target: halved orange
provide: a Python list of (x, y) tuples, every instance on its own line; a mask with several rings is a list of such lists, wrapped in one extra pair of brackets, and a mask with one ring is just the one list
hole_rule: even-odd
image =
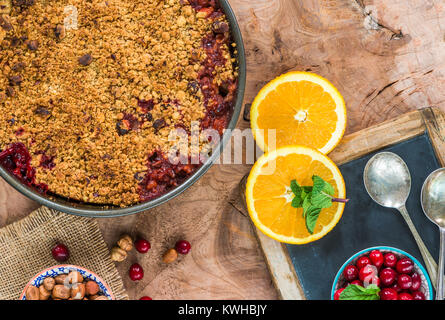
[(294, 196), (290, 188), (291, 181), (296, 180), (301, 186), (313, 186), (312, 175), (318, 175), (335, 188), (335, 198), (345, 198), (345, 184), (342, 176), (337, 166), (326, 156), (314, 149), (302, 146), (289, 146), (277, 149), (262, 156), (255, 164), (249, 176), (246, 189), (246, 197), (249, 213), (255, 225), (264, 233), (270, 237), (281, 242), (296, 244), (302, 244), (318, 240), (331, 231), (341, 218), (345, 205), (344, 203), (335, 203), (330, 207), (321, 211), (312, 235), (307, 229), (302, 208), (296, 209), (291, 204)]
[[(338, 145), (344, 134), (347, 120), (345, 102), (338, 90), (327, 80), (313, 73), (301, 72), (290, 72), (279, 77), (267, 84), (259, 93), (252, 104), (251, 113), (251, 125), (256, 142), (262, 150), (269, 151), (284, 146), (297, 144), (314, 148), (326, 155)], [(275, 130), (276, 142), (274, 143), (273, 131), (268, 130)]]

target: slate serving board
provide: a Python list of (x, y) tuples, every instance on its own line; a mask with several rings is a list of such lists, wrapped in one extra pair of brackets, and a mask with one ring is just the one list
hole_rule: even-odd
[[(415, 241), (407, 225), (397, 210), (382, 207), (372, 201), (365, 189), (363, 181), (363, 172), (366, 164), (371, 157), (378, 152), (374, 152), (359, 159), (347, 163), (339, 167), (344, 177), (346, 184), (347, 195), (351, 200), (346, 206), (343, 216), (338, 225), (326, 236), (320, 240), (310, 244), (300, 246), (292, 245), (287, 245), (288, 251), (303, 290), (306, 299), (330, 299), (331, 287), (338, 270), (349, 257), (363, 249), (376, 246), (389, 246), (401, 249), (411, 254), (423, 263), (422, 257)], [(426, 133), (409, 140), (379, 151), (391, 151), (402, 157), (410, 169), (412, 178), (412, 188), (407, 204), (407, 208), (414, 223), (424, 241), (434, 258), (438, 261), (439, 247), (439, 235), (438, 228), (427, 219), (422, 210), (420, 202), (420, 194), (423, 183), (429, 174), (440, 167), (429, 138)]]

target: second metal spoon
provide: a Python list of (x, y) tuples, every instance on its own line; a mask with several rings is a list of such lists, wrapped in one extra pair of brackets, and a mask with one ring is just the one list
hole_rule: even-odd
[(445, 168), (442, 168), (435, 171), (427, 178), (423, 186), (421, 194), (421, 202), (424, 213), (431, 221), (439, 227), (440, 231), (440, 243), (439, 266), (436, 294), (436, 300), (444, 300), (444, 284), (443, 280), (444, 270), (445, 246)]
[(397, 209), (405, 220), (418, 246), (424, 261), (430, 277), (434, 286), (436, 285), (437, 265), (424, 243), (416, 229), (410, 217), (406, 208), (406, 202), (410, 193), (411, 187), (411, 176), (408, 168), (405, 162), (396, 154), (389, 152), (382, 152), (370, 159), (365, 168), (364, 177), (365, 188), (373, 200), (377, 203), (385, 207)]

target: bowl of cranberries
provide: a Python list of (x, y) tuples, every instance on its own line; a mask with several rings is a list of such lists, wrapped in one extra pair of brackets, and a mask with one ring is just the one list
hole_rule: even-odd
[(433, 291), (431, 281), (426, 271), (419, 261), (409, 254), (399, 249), (388, 247), (373, 247), (360, 251), (347, 260), (340, 269), (337, 274), (334, 281), (331, 293), (331, 300), (433, 300)]

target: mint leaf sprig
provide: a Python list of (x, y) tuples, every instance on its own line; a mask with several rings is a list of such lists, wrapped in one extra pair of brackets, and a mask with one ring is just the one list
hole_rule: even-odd
[(380, 300), (379, 291), (380, 293), (380, 288), (373, 284), (370, 285), (365, 288), (361, 286), (357, 285), (351, 285), (353, 284), (349, 285), (342, 291), (340, 295), (339, 300)]
[(312, 178), (313, 182), (313, 186), (300, 186), (296, 180), (291, 181), (290, 187), (294, 195), (292, 202), (292, 207), (297, 208), (303, 208), (303, 216), (306, 222), (306, 226), (309, 232), (313, 234), (317, 220), (322, 209), (331, 207), (333, 202), (347, 203), (349, 199), (334, 198), (335, 191), (332, 185), (322, 179), (321, 177), (314, 175)]

